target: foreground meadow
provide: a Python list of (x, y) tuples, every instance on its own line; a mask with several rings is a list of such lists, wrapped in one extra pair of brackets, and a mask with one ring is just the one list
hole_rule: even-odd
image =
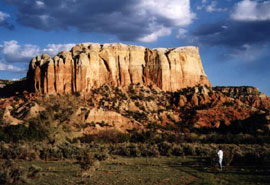
[[(199, 157), (165, 157), (151, 158), (145, 157), (133, 158), (129, 157), (111, 156), (108, 160), (102, 161), (91, 175), (86, 177), (82, 177), (83, 170), (78, 162), (74, 160), (54, 161), (36, 161), (14, 160), (16, 167), (21, 169), (21, 174), (17, 176), (23, 180), (16, 182), (19, 184), (41, 184), (39, 185), (54, 184), (56, 185), (65, 184), (128, 184), (177, 184), (259, 184), (270, 184), (270, 166), (244, 166), (242, 165), (225, 167), (223, 171), (219, 171), (216, 165), (209, 165), (205, 158)], [(35, 173), (29, 175), (28, 170), (34, 168)], [(2, 160), (2, 164), (6, 161)]]

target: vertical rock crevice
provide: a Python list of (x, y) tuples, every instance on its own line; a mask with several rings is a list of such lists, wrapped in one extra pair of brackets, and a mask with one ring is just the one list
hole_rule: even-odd
[(140, 83), (147, 86), (155, 86), (166, 91), (176, 91), (182, 88), (195, 86), (199, 84), (204, 85), (211, 86), (203, 69), (199, 53), (198, 48), (194, 47), (182, 47), (171, 49), (152, 49), (136, 46), (121, 44), (101, 44), (85, 43), (74, 46), (70, 51), (63, 51), (53, 58), (46, 55), (39, 56), (32, 59), (29, 68), (27, 75), (27, 81), (29, 90), (36, 92), (41, 92), (47, 94), (58, 94), (79, 92), (83, 93), (88, 92), (92, 88), (97, 88), (106, 83), (115, 86), (126, 87), (132, 83)]

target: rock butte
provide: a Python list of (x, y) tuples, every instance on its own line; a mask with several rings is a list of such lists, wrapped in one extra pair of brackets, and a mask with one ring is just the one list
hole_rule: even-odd
[(211, 86), (203, 69), (198, 48), (193, 46), (181, 47), (170, 49), (161, 48), (155, 49), (151, 49), (139, 46), (120, 44), (107, 44), (83, 43), (75, 46), (69, 51), (65, 51), (61, 52), (56, 56), (52, 58), (46, 54), (33, 58), (30, 63), (27, 75), (27, 83), (31, 91), (47, 94), (55, 94), (72, 93), (76, 92), (85, 93), (89, 92), (91, 89), (100, 87), (104, 84), (120, 87), (128, 87), (131, 83), (135, 84), (139, 83), (148, 86), (158, 87), (165, 91), (176, 91), (183, 88), (195, 86), (199, 84), (204, 85)]

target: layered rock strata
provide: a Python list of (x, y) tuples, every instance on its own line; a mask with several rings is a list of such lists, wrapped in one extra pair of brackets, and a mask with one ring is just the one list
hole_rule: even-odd
[(76, 92), (85, 93), (89, 92), (91, 89), (100, 87), (104, 84), (120, 87), (127, 87), (131, 84), (135, 84), (139, 83), (148, 86), (155, 86), (165, 91), (176, 91), (183, 88), (199, 85), (197, 84), (211, 86), (203, 69), (198, 48), (190, 46), (171, 49), (151, 49), (139, 46), (126, 45), (122, 44), (99, 44), (85, 43), (74, 46), (70, 51), (65, 51), (61, 52), (56, 56), (52, 58), (45, 54), (36, 57), (31, 60), (27, 77), (27, 82), (29, 87), (32, 91), (47, 94), (55, 94), (72, 93)]

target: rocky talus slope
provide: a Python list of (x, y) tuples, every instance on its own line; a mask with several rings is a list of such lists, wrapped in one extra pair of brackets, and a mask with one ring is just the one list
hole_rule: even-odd
[(135, 84), (139, 83), (146, 86), (155, 86), (165, 91), (176, 91), (183, 88), (199, 85), (204, 85), (211, 86), (204, 71), (201, 61), (198, 48), (193, 46), (168, 49), (163, 48), (155, 49), (151, 49), (139, 46), (126, 45), (122, 44), (97, 44), (85, 43), (74, 46), (70, 51), (64, 51), (60, 53), (52, 58), (45, 54), (36, 57), (31, 60), (27, 77), (27, 84), (32, 91), (47, 94), (58, 94), (79, 92), (84, 94), (91, 91), (91, 89), (98, 88), (105, 84), (115, 87), (121, 87), (126, 88), (131, 84)]
[[(235, 87), (212, 87), (204, 72), (197, 47), (183, 47), (171, 49), (150, 49), (138, 46), (133, 46), (121, 44), (78, 44), (69, 51), (64, 51), (52, 58), (46, 54), (32, 58), (26, 78), (13, 84), (5, 84), (0, 93), (0, 122), (2, 127), (13, 125), (23, 125), (27, 127), (33, 125), (50, 125), (56, 128), (62, 128), (63, 132), (78, 135), (94, 134), (111, 129), (126, 133), (134, 130), (154, 130), (160, 132), (189, 133), (193, 130), (204, 128), (212, 131), (216, 129), (224, 130), (228, 129), (232, 132), (255, 134), (270, 134), (270, 99), (256, 88), (247, 86)], [(29, 91), (23, 91), (28, 86)]]
[(88, 94), (82, 95), (77, 94), (73, 95), (49, 96), (39, 96), (35, 94), (26, 94), (19, 96), (1, 99), (0, 105), (1, 111), (1, 121), (2, 125), (28, 124), (31, 120), (40, 124), (48, 122), (82, 134), (91, 134), (110, 129), (117, 130), (121, 132), (128, 132), (134, 129), (145, 130), (158, 130), (164, 132), (170, 132), (187, 133), (194, 129), (206, 128), (207, 129), (216, 129), (233, 126), (232, 131), (246, 132), (254, 134), (258, 132), (263, 133), (270, 133), (270, 99), (253, 87), (218, 87), (214, 88), (205, 86), (200, 86), (185, 88), (175, 92), (167, 92), (163, 91), (158, 88), (152, 88), (137, 84), (135, 85), (129, 85), (126, 90), (108, 85), (104, 85), (96, 89), (92, 89)]

